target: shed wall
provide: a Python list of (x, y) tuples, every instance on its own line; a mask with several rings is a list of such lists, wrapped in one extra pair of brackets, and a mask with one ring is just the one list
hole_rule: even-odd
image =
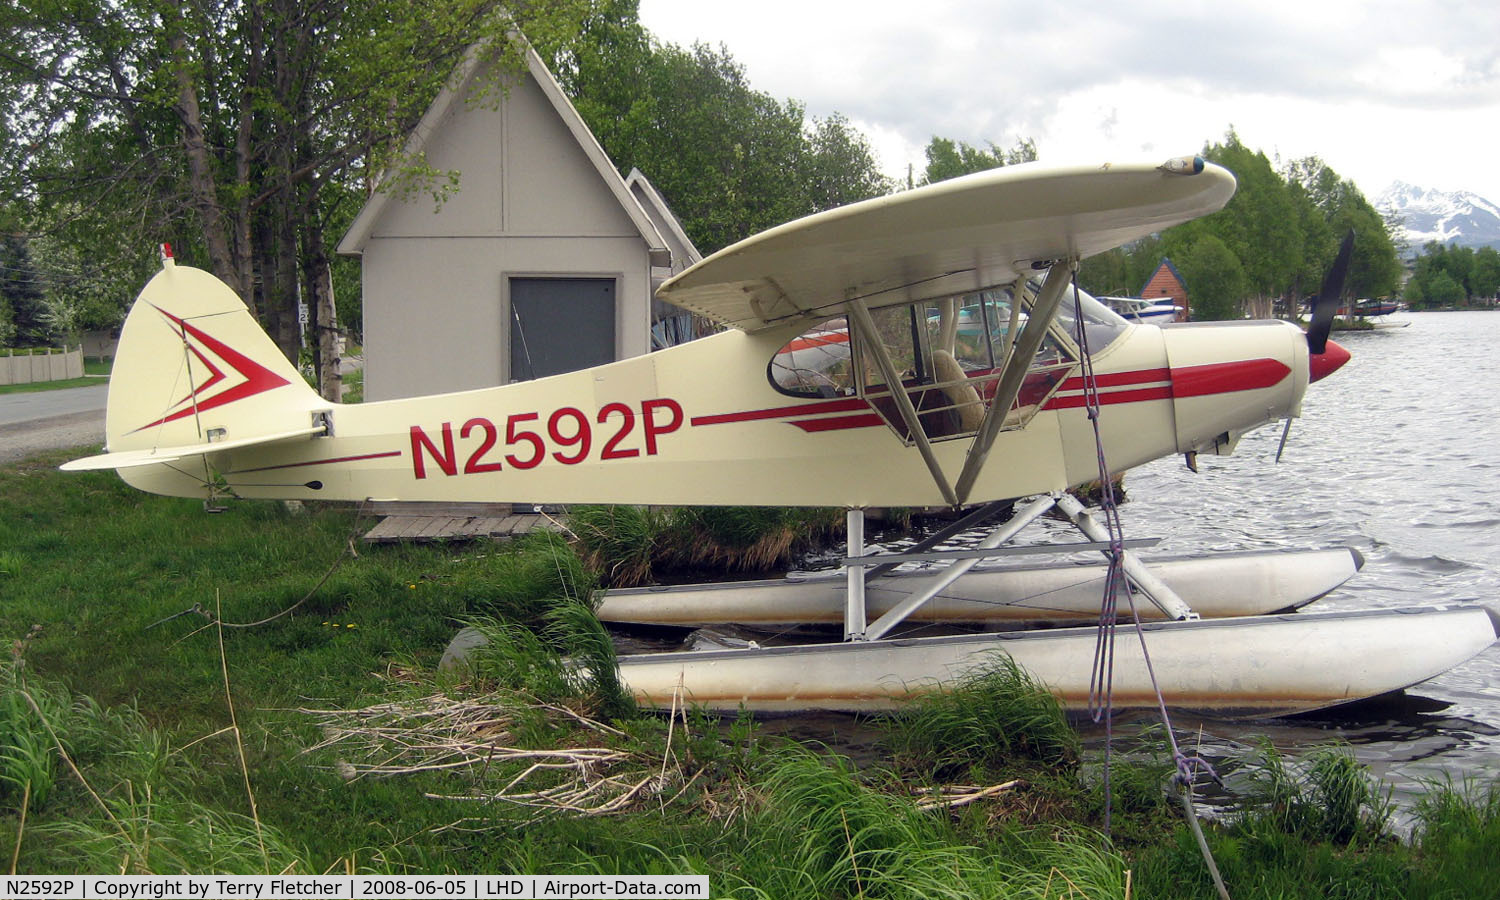
[(362, 249), (366, 399), (383, 400), (504, 384), (510, 371), (508, 279), (515, 277), (600, 277), (616, 279), (616, 358), (639, 355), (650, 350), (650, 268), (648, 248), (641, 234), (533, 77), (528, 75), (497, 105), (456, 101), (432, 128), (425, 145), (427, 164), (440, 172), (459, 171), (459, 187), (438, 207), (428, 191), (386, 202)]

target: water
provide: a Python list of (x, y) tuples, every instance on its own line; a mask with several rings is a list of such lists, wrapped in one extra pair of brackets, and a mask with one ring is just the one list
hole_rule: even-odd
[[(1362, 571), (1313, 609), (1350, 609), (1478, 602), (1500, 607), (1500, 378), (1500, 313), (1458, 312), (1391, 316), (1409, 326), (1334, 335), (1354, 356), (1342, 370), (1309, 388), (1280, 464), (1273, 462), (1282, 429), (1272, 426), (1245, 437), (1232, 458), (1200, 458), (1200, 475), (1189, 473), (1180, 459), (1162, 459), (1126, 475), (1129, 501), (1120, 508), (1128, 536), (1165, 538), (1153, 552), (1353, 546), (1368, 560)], [(1408, 800), (1432, 779), (1500, 778), (1500, 645), (1493, 645), (1476, 658), (1392, 701), (1369, 702), (1310, 716), (1248, 723), (1179, 719), (1173, 723), (1190, 731), (1202, 726), (1207, 756), (1231, 757), (1261, 735), (1287, 751), (1336, 737), (1349, 741), (1358, 757), (1392, 784), (1398, 802)]]
[[(1354, 547), (1367, 558), (1363, 570), (1313, 609), (1354, 609), (1477, 602), (1500, 606), (1500, 359), (1500, 313), (1462, 312), (1397, 315), (1391, 320), (1408, 326), (1334, 335), (1354, 356), (1343, 369), (1309, 389), (1279, 465), (1274, 459), (1282, 428), (1272, 425), (1246, 436), (1232, 457), (1200, 457), (1196, 476), (1177, 458), (1160, 460), (1126, 474), (1128, 501), (1120, 508), (1127, 537), (1164, 539), (1150, 554), (1284, 548)], [(1180, 740), (1228, 774), (1263, 739), (1294, 756), (1301, 749), (1333, 739), (1348, 741), (1357, 756), (1390, 784), (1399, 807), (1406, 807), (1432, 780), (1500, 779), (1500, 648), (1498, 643), (1467, 663), (1401, 695), (1300, 717), (1249, 721), (1173, 716)], [(860, 752), (863, 742), (852, 722), (834, 717), (810, 717), (781, 727)], [(1116, 733), (1128, 734), (1157, 720), (1151, 711), (1122, 716)], [(1087, 746), (1102, 749), (1103, 729), (1084, 722)], [(1065, 525), (1043, 523), (1059, 539), (1078, 539)]]

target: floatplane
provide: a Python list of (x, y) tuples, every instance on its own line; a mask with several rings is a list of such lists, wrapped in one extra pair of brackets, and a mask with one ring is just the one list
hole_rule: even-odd
[[(1125, 322), (1075, 285), (1079, 260), (1222, 208), (1236, 188), (1231, 173), (1198, 157), (1093, 166), (1016, 165), (830, 210), (771, 229), (716, 253), (662, 285), (658, 297), (723, 325), (722, 332), (687, 344), (573, 373), (475, 391), (342, 406), (312, 392), (230, 289), (208, 273), (166, 260), (127, 315), (111, 380), (105, 454), (65, 464), (64, 469), (112, 469), (141, 490), (180, 497), (570, 503), (839, 506), (848, 510), (848, 553), (838, 578), (612, 594), (601, 605), (606, 617), (632, 621), (835, 621), (844, 635), (809, 644), (622, 656), (620, 673), (642, 702), (767, 710), (888, 708), (1004, 652), (1075, 707), (1086, 701), (1099, 608), (1100, 568), (979, 566), (980, 561), (1030, 553), (1012, 539), (1047, 511), (1058, 510), (1084, 534), (1061, 550), (1108, 550), (1146, 611), (1144, 622), (1121, 624), (1112, 680), (1115, 703), (1148, 702), (1157, 687), (1174, 706), (1262, 714), (1319, 708), (1421, 683), (1481, 651), (1496, 639), (1496, 618), (1482, 606), (1287, 614), (1351, 576), (1360, 559), (1348, 549), (1151, 564), (1065, 491), (1083, 483), (1166, 455), (1227, 454), (1247, 430), (1297, 415), (1304, 390), (1350, 358), (1327, 336), (1338, 293), (1327, 288), (1308, 334), (1280, 321), (1155, 326)], [(971, 508), (956, 530), (1009, 513), (973, 550), (935, 552), (933, 540), (897, 554), (866, 552), (864, 509), (889, 506)], [(935, 620), (967, 622), (978, 631), (913, 637), (902, 628)], [(892, 573), (892, 564), (941, 556), (949, 564), (933, 574)], [(1134, 636), (1145, 631), (1156, 687)]]

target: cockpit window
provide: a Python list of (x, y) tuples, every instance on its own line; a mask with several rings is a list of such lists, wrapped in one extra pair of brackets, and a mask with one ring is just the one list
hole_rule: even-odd
[[(870, 311), (875, 335), (900, 382), (896, 388), (908, 397), (924, 436), (933, 441), (972, 435), (978, 430), (999, 388), (1017, 334), (1025, 327), (1034, 289), (1017, 304), (1011, 287), (999, 287), (963, 295)], [(803, 399), (861, 396), (905, 442), (913, 442), (913, 433), (871, 347), (852, 337), (845, 318), (825, 320), (783, 346), (771, 360), (767, 373), (777, 390)], [(1058, 327), (1055, 323), (1021, 378), (1002, 428), (1022, 428), (1050, 397), (1076, 362), (1068, 341), (1057, 339)], [(1122, 331), (1126, 324), (1085, 294), (1081, 296), (1092, 346), (1094, 329), (1100, 329), (1100, 347), (1117, 321)]]
[(855, 394), (850, 336), (845, 317), (838, 317), (820, 323), (783, 346), (772, 359), (769, 369), (770, 379), (777, 390), (794, 396), (813, 398), (833, 398)]

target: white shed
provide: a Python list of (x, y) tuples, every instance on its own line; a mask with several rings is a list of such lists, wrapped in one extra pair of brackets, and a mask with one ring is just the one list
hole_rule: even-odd
[[(653, 277), (684, 266), (684, 259), (673, 252), (698, 254), (649, 185), (628, 187), (537, 54), (525, 48), (526, 74), (511, 80), (505, 96), (475, 103), (474, 94), (488, 74), (478, 52), (470, 53), (453, 83), (436, 99), (407, 143), (408, 153), (422, 153), (433, 170), (459, 172), (459, 189), (438, 207), (427, 192), (407, 197), (379, 190), (369, 200), (338, 247), (339, 254), (362, 257), (366, 399), (381, 400), (489, 386), (562, 372), (649, 352), (651, 344)], [(660, 206), (649, 215), (637, 196), (650, 198)], [(668, 227), (670, 244), (656, 223)]]

